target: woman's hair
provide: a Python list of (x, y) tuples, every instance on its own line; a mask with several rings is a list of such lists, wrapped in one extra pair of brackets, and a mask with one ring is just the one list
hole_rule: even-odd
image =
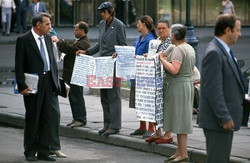
[(170, 24), (168, 20), (166, 19), (160, 19), (157, 23), (157, 24), (161, 23), (165, 23), (169, 29), (170, 25)]
[(143, 23), (145, 23), (146, 27), (149, 31), (153, 33), (154, 37), (157, 38), (157, 36), (155, 28), (153, 24), (153, 20), (150, 16), (146, 15), (142, 15), (144, 16), (141, 16), (139, 20)]
[(229, 27), (231, 30), (232, 32), (233, 30), (234, 29), (236, 20), (241, 20), (238, 17), (232, 14), (222, 14), (217, 17), (215, 26), (214, 31), (215, 36), (217, 36), (218, 37), (223, 35), (224, 33), (225, 35), (225, 29)]
[(186, 36), (187, 27), (181, 24), (173, 24), (171, 27), (170, 31), (170, 35), (173, 35), (174, 36), (176, 40), (184, 40)]

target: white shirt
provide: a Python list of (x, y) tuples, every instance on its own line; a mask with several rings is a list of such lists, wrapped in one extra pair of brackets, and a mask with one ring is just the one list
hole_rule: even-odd
[[(46, 44), (44, 38), (44, 36), (42, 40), (43, 44), (44, 48), (45, 48), (45, 52), (46, 60), (48, 67), (48, 71), (50, 71), (50, 66), (49, 57)], [(42, 36), (37, 35), (34, 31), (32, 27), (31, 31), (36, 41), (37, 45), (39, 48), (40, 51), (40, 40), (38, 38)]]
[(11, 8), (15, 9), (16, 7), (15, 2), (14, 4), (14, 0), (0, 0), (0, 3), (1, 7), (6, 8)]
[(37, 2), (34, 6), (34, 14), (38, 13), (39, 9), (39, 2)]

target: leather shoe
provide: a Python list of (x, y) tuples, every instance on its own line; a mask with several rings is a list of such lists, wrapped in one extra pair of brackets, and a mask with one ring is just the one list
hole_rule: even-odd
[(52, 154), (56, 156), (57, 157), (62, 158), (66, 158), (67, 156), (59, 150), (50, 150), (50, 154)]
[(167, 139), (161, 138), (156, 140), (155, 143), (157, 144), (161, 144), (170, 143), (174, 140), (173, 139), (172, 137)]
[(151, 132), (147, 130), (145, 134), (142, 136), (143, 138), (144, 139), (152, 136), (154, 132)]
[(37, 157), (35, 156), (26, 156), (26, 161), (37, 161)]
[(102, 135), (107, 129), (108, 128), (103, 128), (103, 129), (98, 131), (99, 135)]
[(118, 134), (119, 132), (119, 130), (115, 129), (110, 129), (106, 130), (103, 134), (103, 135), (108, 136), (114, 134)]
[(138, 135), (142, 135), (145, 134), (147, 130), (142, 130), (138, 129), (136, 130), (132, 133), (130, 134), (131, 136), (136, 135), (134, 136)]
[(51, 161), (56, 161), (56, 159), (55, 159), (49, 155), (38, 155), (37, 158), (38, 160)]
[(67, 124), (67, 128), (68, 127), (74, 123), (75, 121), (76, 120), (72, 120), (71, 122)]
[(77, 121), (74, 122), (74, 123), (69, 126), (69, 127), (73, 128), (78, 127), (83, 127), (87, 124)]
[(154, 137), (152, 136), (147, 138), (146, 137), (145, 142), (151, 143), (154, 142), (161, 137)]

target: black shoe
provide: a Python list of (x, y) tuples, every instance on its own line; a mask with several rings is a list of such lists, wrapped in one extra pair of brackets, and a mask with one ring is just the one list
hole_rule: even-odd
[(107, 130), (102, 134), (108, 137), (110, 135), (114, 134), (118, 134), (119, 132), (119, 130), (115, 129), (109, 129)]
[(21, 31), (16, 31), (16, 34), (19, 34), (20, 32)]
[(8, 34), (7, 32), (7, 36), (10, 36), (9, 32)]
[(108, 129), (106, 128), (101, 129), (103, 130), (98, 131), (99, 135), (101, 135)]
[(26, 159), (26, 161), (37, 161), (37, 157), (35, 156), (27, 156)]
[(136, 135), (134, 136), (139, 135), (144, 135), (145, 134), (147, 130), (142, 130), (138, 129), (136, 130), (132, 133), (129, 135), (133, 136)]
[(2, 32), (2, 35), (5, 35), (5, 32)]
[(56, 159), (55, 159), (49, 155), (38, 155), (37, 158), (38, 160), (51, 161), (56, 161)]

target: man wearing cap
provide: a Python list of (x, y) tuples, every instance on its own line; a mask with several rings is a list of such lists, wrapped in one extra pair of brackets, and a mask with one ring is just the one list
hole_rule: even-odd
[[(111, 2), (104, 2), (97, 8), (101, 13), (102, 20), (99, 25), (99, 41), (95, 45), (91, 47), (86, 50), (80, 50), (75, 53), (78, 54), (82, 54), (93, 55), (99, 52), (99, 56), (112, 56), (115, 52), (114, 45), (127, 45), (126, 41), (126, 37), (125, 26), (121, 21), (114, 17), (115, 12)], [(112, 89), (100, 89), (101, 98), (101, 102), (103, 109), (103, 113), (104, 125), (103, 129), (99, 131), (99, 134), (102, 135), (108, 136), (112, 134), (117, 134), (121, 128), (121, 101), (120, 88), (116, 86), (118, 81), (114, 75), (114, 85)]]

